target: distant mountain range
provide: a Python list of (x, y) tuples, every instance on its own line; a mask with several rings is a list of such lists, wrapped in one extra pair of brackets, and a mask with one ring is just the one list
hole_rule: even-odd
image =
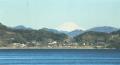
[(26, 27), (22, 25), (18, 25), (18, 26), (12, 28), (16, 29), (27, 30), (32, 30), (32, 28)]
[[(119, 30), (118, 28), (107, 26), (103, 26), (101, 27), (97, 27), (91, 28), (87, 30), (83, 30), (77, 29), (73, 31), (70, 32), (66, 31), (59, 31), (56, 29), (42, 28), (45, 30), (50, 32), (59, 33), (64, 33), (71, 37), (74, 37), (88, 31), (99, 32), (109, 33)], [(29, 28), (22, 25), (20, 25), (13, 28), (17, 29), (21, 29), (26, 30), (27, 29), (31, 30), (33, 28)]]
[(68, 36), (73, 37), (74, 37), (83, 33), (85, 31), (81, 30), (74, 30), (74, 31), (66, 33)]
[(43, 28), (43, 29), (48, 31), (51, 32), (58, 33), (62, 33), (66, 34), (71, 37), (74, 37), (78, 35), (83, 33), (85, 31), (79, 30), (75, 30), (70, 32), (66, 31), (59, 31), (55, 29), (53, 29)]
[(70, 32), (66, 31), (59, 31), (55, 29), (49, 29), (47, 30), (55, 33), (64, 33), (71, 37), (74, 37), (78, 35), (88, 31), (99, 32), (109, 33), (119, 30), (118, 28), (108, 26), (105, 26), (101, 27), (96, 27), (86, 30), (81, 30), (77, 29), (73, 31)]
[(114, 27), (106, 26), (102, 26), (104, 27), (95, 27), (88, 30), (87, 31), (101, 32), (110, 33), (111, 32), (119, 30), (118, 29)]
[(86, 30), (75, 30), (71, 32), (69, 32), (66, 34), (72, 37), (74, 37), (88, 31), (98, 32), (109, 33), (119, 30), (118, 28), (108, 26), (105, 26), (101, 27), (96, 27)]

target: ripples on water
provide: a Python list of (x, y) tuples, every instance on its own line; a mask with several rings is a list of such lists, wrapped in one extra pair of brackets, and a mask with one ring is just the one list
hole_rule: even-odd
[(0, 65), (120, 65), (120, 50), (89, 50), (85, 49), (87, 50), (73, 49), (55, 49), (57, 50), (53, 49), (32, 49), (34, 50), (30, 49), (29, 50), (27, 49), (21, 49), (23, 50), (18, 49), (14, 50), (16, 49), (9, 49), (11, 50), (3, 49), (5, 50), (0, 50)]

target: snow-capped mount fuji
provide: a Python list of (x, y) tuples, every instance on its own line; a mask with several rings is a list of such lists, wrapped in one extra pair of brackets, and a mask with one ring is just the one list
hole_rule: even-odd
[(65, 31), (70, 32), (76, 30), (81, 29), (79, 25), (73, 22), (67, 22), (65, 23), (64, 23), (58, 26), (56, 29), (60, 31)]

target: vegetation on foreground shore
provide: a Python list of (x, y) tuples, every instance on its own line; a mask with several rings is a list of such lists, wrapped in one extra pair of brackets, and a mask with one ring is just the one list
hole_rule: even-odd
[(0, 48), (76, 48), (74, 49), (80, 48), (93, 49), (98, 48), (103, 49), (110, 48), (114, 48), (119, 49), (120, 47), (120, 30), (109, 33), (100, 32), (88, 31), (74, 37), (71, 37), (67, 35), (64, 33), (57, 33), (50, 31), (47, 30), (49, 29), (45, 29), (45, 28), (37, 30), (33, 29), (17, 29), (9, 27), (6, 26), (0, 23)]

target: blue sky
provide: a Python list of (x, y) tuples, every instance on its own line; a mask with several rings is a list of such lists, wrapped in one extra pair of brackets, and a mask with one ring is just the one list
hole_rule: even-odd
[(86, 29), (91, 28), (97, 26), (113, 26), (119, 28), (120, 28), (120, 0), (0, 0), (0, 22), (1, 22), (6, 25), (10, 26), (23, 25), (29, 27), (35, 28), (38, 29), (43, 27), (54, 28), (58, 27), (59, 25), (64, 23), (67, 22), (73, 22), (77, 24), (82, 28)]

